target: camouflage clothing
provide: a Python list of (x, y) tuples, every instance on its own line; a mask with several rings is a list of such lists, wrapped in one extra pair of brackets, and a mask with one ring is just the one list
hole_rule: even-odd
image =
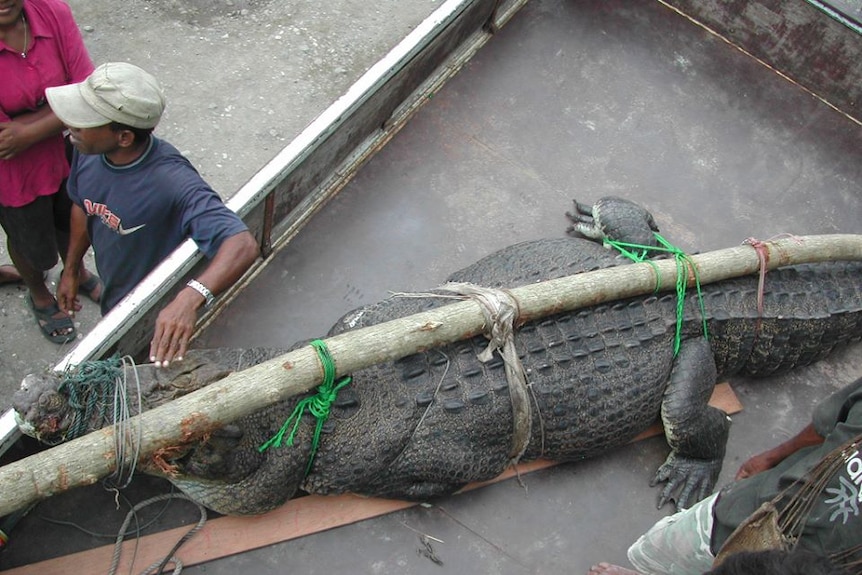
[[(808, 476), (809, 471), (831, 452), (862, 433), (862, 378), (831, 395), (818, 405), (813, 414), (814, 430), (826, 440), (820, 445), (800, 449), (786, 458), (773, 468), (727, 486), (718, 494), (712, 495), (688, 509), (662, 519), (633, 545), (628, 553), (631, 562), (640, 572), (652, 575), (698, 575), (711, 569), (714, 558), (732, 531), (764, 503), (772, 500), (794, 482)], [(827, 557), (843, 551), (854, 550), (862, 540), (862, 453), (854, 446), (843, 455), (844, 462), (821, 491), (812, 510), (806, 517), (798, 543), (799, 547)]]
[(680, 575), (700, 575), (712, 567), (714, 556), (710, 548), (710, 542), (713, 525), (713, 507), (718, 494), (713, 494), (690, 508), (664, 518), (658, 522), (628, 549), (628, 559), (638, 571), (645, 574)]

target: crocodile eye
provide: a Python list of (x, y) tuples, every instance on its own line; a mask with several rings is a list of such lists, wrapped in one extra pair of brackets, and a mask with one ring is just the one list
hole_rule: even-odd
[(40, 396), (38, 403), (40, 407), (50, 412), (58, 411), (65, 403), (63, 397), (59, 394), (55, 392), (48, 392)]

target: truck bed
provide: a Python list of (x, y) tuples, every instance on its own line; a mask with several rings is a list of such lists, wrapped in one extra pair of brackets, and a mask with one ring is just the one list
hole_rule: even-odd
[[(495, 250), (520, 241), (564, 234), (572, 199), (588, 203), (608, 194), (629, 198), (651, 209), (665, 237), (689, 253), (736, 246), (748, 238), (767, 239), (784, 234), (862, 233), (861, 126), (850, 114), (661, 2), (531, 0), (446, 85), (310, 219), (196, 339), (195, 347), (288, 346), (298, 340), (322, 336), (345, 311), (386, 297), (390, 291), (420, 291), (439, 285), (448, 274)], [(626, 564), (625, 548), (670, 508), (656, 509), (657, 491), (647, 484), (668, 452), (662, 437), (642, 441), (591, 460), (559, 465), (435, 502), (185, 568), (187, 574), (268, 573), (583, 573), (598, 560)], [(808, 423), (812, 407), (828, 393), (862, 376), (859, 343), (827, 360), (785, 376), (754, 381), (736, 377), (729, 383), (744, 407), (735, 417), (720, 485), (730, 481), (742, 460), (792, 435)], [(110, 543), (46, 521), (58, 517), (113, 534), (126, 514), (100, 486), (78, 489), (42, 502), (15, 526), (8, 549), (0, 556), (0, 566), (7, 569)], [(125, 495), (135, 501), (169, 489), (164, 482), (141, 477)], [(175, 503), (158, 523), (162, 529), (197, 519), (193, 511)]]

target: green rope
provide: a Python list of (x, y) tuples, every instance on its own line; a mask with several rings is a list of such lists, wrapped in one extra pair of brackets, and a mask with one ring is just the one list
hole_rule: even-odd
[(633, 244), (606, 239), (604, 243), (615, 248), (628, 258), (638, 263), (645, 262), (650, 263), (656, 271), (657, 284), (654, 292), (659, 292), (661, 285), (661, 276), (655, 263), (648, 258), (650, 252), (670, 253), (674, 255), (677, 271), (676, 289), (677, 299), (676, 327), (674, 345), (674, 358), (678, 355), (681, 343), (681, 334), (683, 321), (688, 272), (690, 268), (694, 275), (702, 321), (704, 337), (708, 339), (708, 331), (704, 303), (697, 269), (690, 257), (681, 250), (671, 244), (658, 233), (653, 233), (656, 239), (662, 246), (649, 246)]
[(122, 360), (118, 355), (104, 360), (95, 360), (83, 362), (72, 369), (66, 370), (61, 377), (61, 383), (57, 391), (67, 393), (69, 407), (75, 412), (75, 418), (63, 439), (73, 439), (82, 436), (87, 433), (89, 425), (94, 415), (98, 414), (100, 424), (107, 423), (109, 411), (113, 405), (113, 391), (116, 380), (124, 374)]
[(317, 394), (300, 400), (292, 413), (284, 423), (279, 432), (258, 448), (260, 453), (271, 447), (281, 447), (284, 439), (285, 434), (292, 423), (292, 428), (286, 440), (287, 445), (292, 445), (302, 416), (306, 410), (317, 419), (306, 475), (309, 473), (319, 444), (322, 427), (328, 416), (339, 391), (351, 382), (351, 377), (344, 377), (336, 385), (335, 380), (336, 371), (334, 362), (325, 343), (320, 340), (315, 340), (309, 343), (316, 351), (323, 367), (324, 375), (323, 381), (317, 390)]

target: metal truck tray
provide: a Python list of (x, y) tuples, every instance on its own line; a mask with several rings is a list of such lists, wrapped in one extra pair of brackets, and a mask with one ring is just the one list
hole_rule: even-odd
[[(323, 334), (345, 312), (398, 291), (422, 291), (440, 284), (448, 274), (495, 250), (522, 240), (564, 235), (572, 199), (590, 202), (608, 194), (626, 197), (647, 206), (657, 217), (663, 235), (688, 252), (714, 250), (783, 234), (862, 233), (860, 74), (858, 9), (853, 2), (745, 2), (743, 10), (725, 11), (722, 3), (534, 0), (525, 3), (447, 2), (230, 199), (262, 240), (268, 257), (203, 322), (195, 347), (284, 346)], [(668, 509), (655, 509), (656, 493), (647, 483), (668, 449), (658, 437), (580, 463), (559, 465), (465, 493), (287, 541), (272, 536), (262, 547), (226, 557), (207, 549), (194, 556), (184, 573), (375, 573), (579, 573), (600, 560), (625, 564), (625, 548)], [(730, 382), (744, 408), (735, 418), (720, 484), (730, 481), (741, 461), (802, 429), (818, 399), (862, 375), (858, 344), (825, 361), (782, 377), (756, 381), (736, 378)], [(41, 502), (14, 526), (0, 565), (14, 573), (53, 573), (95, 561), (86, 551), (112, 542), (49, 522), (69, 519), (91, 531), (114, 533), (126, 514), (99, 485), (74, 490)], [(192, 244), (184, 246), (56, 367), (113, 352), (139, 354), (148, 337), (155, 307), (201, 265)], [(170, 489), (166, 483), (142, 476), (123, 494), (134, 502)], [(196, 520), (191, 511), (172, 505), (153, 529), (167, 529)]]

